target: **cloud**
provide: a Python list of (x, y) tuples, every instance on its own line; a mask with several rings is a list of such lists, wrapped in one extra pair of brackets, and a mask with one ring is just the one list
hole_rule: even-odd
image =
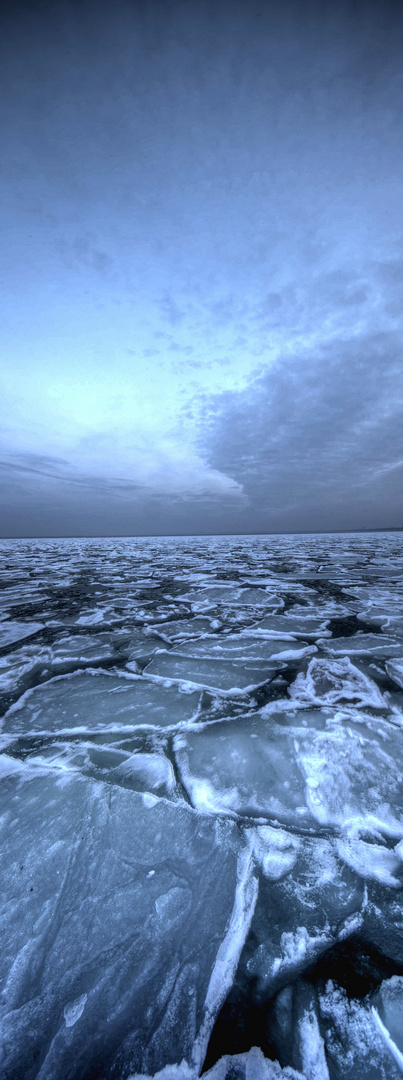
[(93, 271), (102, 276), (109, 276), (114, 264), (114, 259), (106, 250), (99, 249), (97, 235), (88, 231), (85, 235), (73, 236), (66, 239), (58, 239), (55, 245), (55, 249), (66, 267), (70, 270), (75, 268), (76, 265), (84, 267), (88, 270)]
[(180, 309), (173, 297), (167, 293), (160, 302), (160, 309), (163, 316), (170, 325), (175, 326), (183, 321), (185, 312)]
[(0, 460), (0, 468), (13, 471), (34, 473), (45, 476), (53, 476), (60, 473), (60, 467), (68, 465), (68, 461), (64, 458), (33, 453), (34, 452), (14, 452), (9, 457), (4, 460)]
[(110, 470), (86, 471), (63, 458), (24, 452), (4, 454), (0, 464), (0, 497), (2, 508), (2, 535), (90, 535), (94, 532), (108, 535), (215, 531), (217, 524), (225, 531), (226, 517), (234, 514), (245, 502), (241, 485), (209, 466), (188, 446), (166, 445), (147, 450), (140, 445), (137, 456), (133, 456), (132, 476), (111, 475)]
[(401, 339), (391, 331), (334, 340), (314, 350), (302, 349), (273, 363), (269, 370), (257, 377), (244, 392), (225, 393), (214, 397), (205, 412), (201, 442), (212, 466), (235, 479), (242, 487), (250, 502), (249, 519), (260, 526), (298, 529), (366, 527), (398, 524), (402, 518), (401, 499), (403, 476), (403, 368)]
[(77, 468), (64, 458), (41, 455), (30, 452), (20, 452), (7, 455), (0, 462), (0, 488), (12, 485), (16, 494), (23, 488), (28, 489), (35, 500), (40, 486), (49, 489), (53, 484), (57, 485), (59, 493), (65, 488), (74, 487), (87, 489), (87, 494), (105, 497), (119, 497), (137, 491), (142, 487), (139, 483), (123, 478), (89, 474)]
[(193, 347), (189, 345), (184, 345), (179, 343), (175, 341), (171, 341), (173, 342), (169, 345), (169, 351), (183, 353), (188, 356), (192, 355), (194, 351)]
[[(188, 447), (167, 444), (150, 449), (139, 445), (137, 456), (132, 463), (132, 476), (114, 476), (106, 473), (91, 471), (86, 472), (65, 459), (26, 452), (12, 453), (0, 460), (0, 473), (3, 477), (3, 482), (26, 483), (27, 477), (31, 486), (33, 482), (55, 482), (59, 485), (87, 488), (90, 493), (109, 498), (131, 496), (136, 492), (158, 498), (168, 496), (173, 499), (200, 498), (210, 499), (230, 497), (239, 499), (242, 495), (241, 487), (234, 481), (208, 466)], [(104, 439), (101, 434), (98, 438), (102, 445)]]

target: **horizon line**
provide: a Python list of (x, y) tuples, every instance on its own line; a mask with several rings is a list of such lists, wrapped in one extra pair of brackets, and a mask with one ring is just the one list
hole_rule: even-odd
[(303, 530), (292, 531), (288, 530), (273, 532), (223, 532), (201, 533), (156, 533), (134, 534), (109, 534), (103, 533), (66, 535), (68, 534), (39, 535), (0, 536), (0, 541), (15, 540), (67, 540), (86, 539), (90, 540), (99, 539), (159, 539), (172, 538), (229, 536), (228, 537), (248, 536), (252, 537), (265, 536), (334, 535), (343, 535), (360, 533), (391, 532), (403, 532), (403, 525), (398, 526), (387, 526), (341, 529)]

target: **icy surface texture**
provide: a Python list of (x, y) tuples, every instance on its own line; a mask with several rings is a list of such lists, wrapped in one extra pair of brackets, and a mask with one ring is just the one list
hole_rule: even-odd
[(0, 1074), (3, 1080), (146, 1080), (327, 1080), (395, 1080), (403, 1074), (403, 543), (399, 533), (327, 536), (1, 541), (0, 676), (1, 981)]

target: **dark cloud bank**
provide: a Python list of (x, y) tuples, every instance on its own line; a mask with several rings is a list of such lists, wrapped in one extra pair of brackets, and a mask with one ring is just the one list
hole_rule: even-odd
[(316, 352), (307, 349), (283, 362), (279, 359), (243, 393), (223, 395), (211, 410), (205, 436), (212, 465), (241, 483), (250, 502), (242, 520), (249, 521), (251, 531), (291, 531), (353, 529), (403, 525), (402, 501), (403, 487), (403, 368), (400, 335), (386, 332), (331, 342)]

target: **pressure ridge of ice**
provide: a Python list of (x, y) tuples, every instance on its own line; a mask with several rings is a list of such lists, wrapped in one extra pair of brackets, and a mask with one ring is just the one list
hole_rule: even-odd
[(0, 676), (1, 985), (0, 1076), (5, 1080), (209, 1080), (398, 1080), (403, 1071), (403, 544), (399, 532), (336, 536), (229, 537), (81, 540), (1, 541)]

